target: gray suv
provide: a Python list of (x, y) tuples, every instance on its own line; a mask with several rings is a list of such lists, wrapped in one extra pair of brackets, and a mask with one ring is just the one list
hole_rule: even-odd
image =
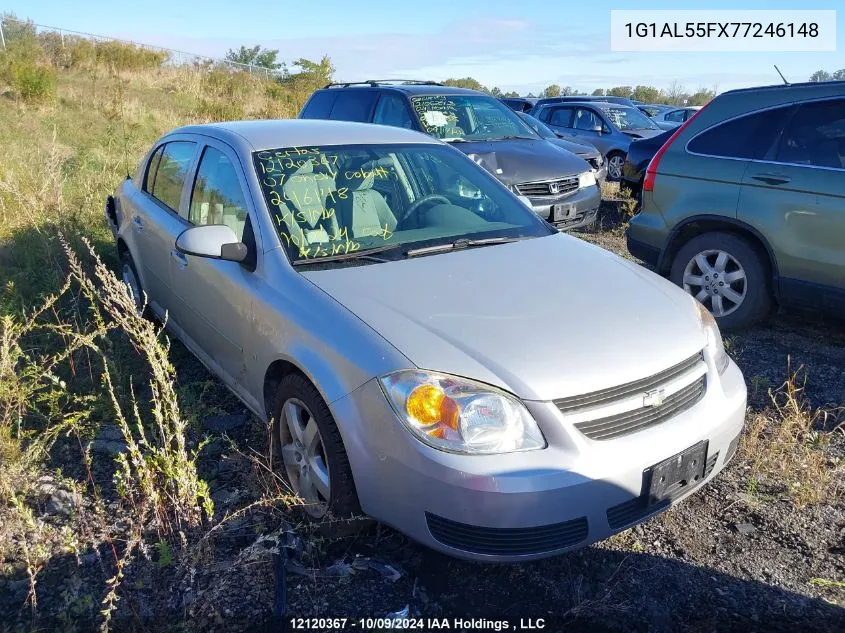
[(600, 191), (593, 168), (579, 157), (542, 139), (506, 105), (497, 99), (478, 91), (444, 86), (433, 82), (394, 80), (333, 84), (314, 92), (299, 115), (299, 119), (327, 119), (381, 124), (416, 130), (444, 141), (463, 152), (519, 195), (528, 199), (533, 210), (560, 230), (593, 225), (596, 221), (600, 199)]
[(532, 115), (544, 122), (556, 132), (581, 143), (586, 142), (595, 146), (604, 156), (607, 166), (609, 180), (619, 180), (630, 143), (635, 139), (652, 137), (664, 132), (655, 123), (636, 108), (615, 103), (590, 101), (574, 101), (543, 105), (532, 111)]

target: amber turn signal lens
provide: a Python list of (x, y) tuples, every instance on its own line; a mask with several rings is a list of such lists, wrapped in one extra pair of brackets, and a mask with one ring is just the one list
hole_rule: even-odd
[(440, 423), (453, 429), (457, 429), (459, 410), (457, 403), (446, 395), (440, 387), (428, 383), (414, 388), (406, 399), (406, 409), (409, 416), (423, 426), (427, 426)]

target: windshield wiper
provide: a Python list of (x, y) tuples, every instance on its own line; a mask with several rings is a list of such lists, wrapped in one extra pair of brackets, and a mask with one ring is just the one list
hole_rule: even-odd
[(375, 256), (376, 254), (401, 249), (402, 244), (392, 244), (379, 247), (345, 253), (302, 259), (291, 262), (292, 266), (299, 266), (316, 264), (320, 264), (326, 262), (332, 262), (354, 260), (365, 260), (380, 263), (391, 261), (390, 259)]
[(492, 138), (487, 140), (535, 140), (539, 137), (532, 137), (520, 135), (507, 135), (505, 136)]
[(408, 258), (467, 248), (476, 247), (513, 242), (527, 238), (521, 237), (493, 237), (495, 238), (477, 239), (460, 238), (452, 242), (408, 250), (405, 254)]

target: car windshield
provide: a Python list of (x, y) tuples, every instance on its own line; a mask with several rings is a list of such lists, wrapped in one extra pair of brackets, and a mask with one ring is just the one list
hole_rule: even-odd
[(535, 138), (533, 131), (507, 106), (497, 99), (481, 95), (419, 95), (411, 98), (413, 106), (425, 131), (431, 135), (446, 141), (484, 141), (518, 137)]
[(661, 106), (649, 105), (640, 105), (638, 108), (648, 116), (653, 117), (663, 111), (667, 110), (667, 108)]
[(545, 139), (558, 139), (557, 135), (547, 126), (539, 120), (530, 115), (522, 113), (518, 113), (518, 116), (535, 132), (541, 137)]
[(610, 106), (601, 108), (605, 114), (616, 127), (622, 131), (642, 129), (661, 129), (654, 122), (637, 109), (625, 106)]
[(379, 252), (379, 259), (402, 258), (410, 248), (452, 243), (458, 239), (523, 238), (548, 235), (555, 232), (493, 177), (453, 148), (440, 144), (382, 145), (363, 145), (283, 148), (254, 152), (253, 159), (259, 182), (275, 226), (292, 262), (299, 264), (331, 257), (332, 261), (359, 258), (369, 252)]

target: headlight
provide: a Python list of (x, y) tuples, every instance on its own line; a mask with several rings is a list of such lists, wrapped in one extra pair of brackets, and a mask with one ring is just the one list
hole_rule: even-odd
[(729, 362), (729, 356), (725, 350), (722, 337), (719, 328), (715, 319), (709, 311), (698, 301), (694, 300), (696, 305), (701, 325), (706, 334), (707, 344), (707, 348), (711, 356), (714, 360), (718, 373), (721, 374), (727, 369)]
[(596, 180), (594, 172), (589, 171), (579, 175), (579, 189), (587, 187), (596, 185)]
[(522, 402), (510, 395), (489, 386), (459, 377), (418, 370), (404, 370), (381, 377), (380, 382), (388, 401), (399, 418), (416, 437), (432, 447), (451, 452), (471, 454), (490, 454), (541, 449), (547, 445), (536, 423)]

